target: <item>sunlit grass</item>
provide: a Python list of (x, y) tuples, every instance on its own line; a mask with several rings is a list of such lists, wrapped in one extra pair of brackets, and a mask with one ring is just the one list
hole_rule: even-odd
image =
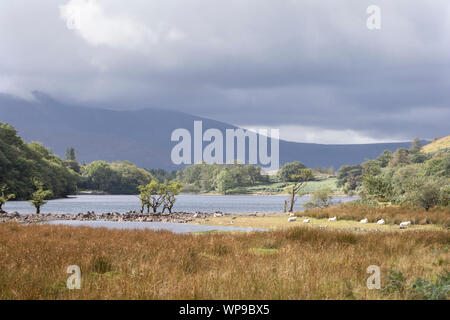
[[(165, 231), (137, 230), (111, 230), (99, 228), (40, 225), (22, 226), (15, 224), (0, 224), (0, 299), (369, 299), (404, 298), (395, 294), (387, 296), (376, 290), (366, 289), (367, 267), (374, 264), (381, 266), (383, 278), (389, 268), (401, 271), (407, 279), (418, 277), (433, 279), (449, 267), (449, 252), (450, 239), (448, 231), (373, 232), (359, 233), (327, 229), (321, 230), (303, 226), (270, 232), (254, 232), (203, 234), (175, 234)], [(68, 275), (65, 269), (70, 265), (79, 265), (82, 272), (82, 290), (68, 290), (65, 285)]]

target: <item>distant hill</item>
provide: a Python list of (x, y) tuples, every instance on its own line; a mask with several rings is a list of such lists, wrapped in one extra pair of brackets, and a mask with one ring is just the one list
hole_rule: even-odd
[[(89, 162), (100, 159), (109, 161), (126, 160), (136, 163), (139, 167), (173, 169), (181, 168), (172, 163), (170, 157), (171, 148), (176, 144), (170, 141), (172, 131), (177, 128), (186, 128), (193, 132), (193, 120), (203, 120), (203, 130), (210, 128), (217, 128), (223, 132), (227, 129), (233, 129), (237, 127), (225, 123), (180, 112), (158, 109), (145, 109), (133, 111), (116, 111), (97, 108), (93, 106), (88, 108), (63, 104), (40, 92), (34, 92), (37, 102), (30, 102), (18, 99), (8, 95), (0, 95), (0, 121), (6, 122), (14, 126), (26, 141), (37, 141), (42, 142), (58, 155), (63, 156), (67, 147), (72, 145), (78, 152), (78, 159), (82, 162)], [(357, 164), (368, 158), (375, 158), (383, 151), (387, 149), (393, 151), (400, 147), (409, 148), (411, 142), (396, 143), (361, 144), (343, 145), (329, 145), (280, 141), (280, 164), (298, 160), (310, 167), (328, 167), (332, 166), (336, 169), (345, 164)]]
[(437, 151), (446, 149), (450, 149), (450, 135), (442, 138), (439, 138), (426, 145), (422, 147), (422, 151), (428, 153), (433, 153)]

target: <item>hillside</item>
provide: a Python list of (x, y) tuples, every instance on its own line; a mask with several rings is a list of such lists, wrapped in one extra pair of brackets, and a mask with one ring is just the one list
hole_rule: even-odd
[(423, 147), (422, 146), (422, 151), (428, 153), (432, 153), (441, 150), (446, 149), (450, 149), (450, 135), (447, 136), (442, 138), (440, 138), (435, 140), (428, 144)]
[[(63, 104), (42, 93), (34, 92), (36, 102), (30, 102), (0, 94), (0, 121), (6, 122), (14, 126), (26, 141), (41, 141), (58, 155), (63, 156), (67, 147), (72, 145), (78, 152), (78, 159), (82, 162), (90, 162), (95, 160), (118, 161), (128, 160), (143, 168), (179, 169), (180, 167), (173, 164), (170, 157), (171, 149), (176, 144), (170, 141), (172, 131), (178, 128), (184, 128), (193, 132), (193, 120), (203, 120), (203, 129), (216, 128), (223, 132), (227, 129), (235, 129), (233, 125), (180, 112), (151, 108), (128, 111), (116, 111), (97, 108), (93, 106), (88, 108)], [(343, 145), (329, 145), (280, 141), (280, 164), (297, 160), (301, 161), (309, 167), (333, 167), (337, 169), (345, 164), (358, 164), (369, 158), (374, 158), (387, 149), (393, 151), (400, 147), (409, 148), (411, 142)]]

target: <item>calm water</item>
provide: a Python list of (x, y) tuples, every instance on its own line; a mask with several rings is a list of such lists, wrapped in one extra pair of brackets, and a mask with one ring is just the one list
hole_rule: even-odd
[[(283, 201), (288, 198), (286, 195), (230, 195), (225, 196), (217, 195), (179, 195), (172, 211), (195, 212), (209, 212), (220, 211), (226, 213), (279, 212), (283, 210)], [(65, 213), (74, 214), (82, 212), (93, 211), (96, 213), (117, 212), (121, 213), (132, 210), (140, 210), (139, 200), (137, 196), (129, 195), (81, 195), (63, 199), (51, 200), (41, 208), (41, 213)], [(9, 201), (3, 208), (7, 212), (16, 211), (20, 213), (33, 213), (34, 209), (28, 201)], [(295, 210), (302, 211), (302, 204), (309, 200), (309, 197), (298, 197), (295, 206)], [(344, 202), (354, 200), (358, 198), (346, 198), (340, 197), (335, 199), (336, 202)]]
[(166, 230), (176, 233), (205, 232), (210, 231), (265, 231), (265, 229), (248, 228), (225, 226), (216, 226), (198, 225), (186, 223), (177, 223), (155, 222), (122, 222), (100, 221), (81, 221), (63, 220), (61, 221), (50, 221), (49, 224), (59, 225), (80, 226), (99, 227), (103, 227), (111, 229), (148, 229), (157, 231), (158, 230)]

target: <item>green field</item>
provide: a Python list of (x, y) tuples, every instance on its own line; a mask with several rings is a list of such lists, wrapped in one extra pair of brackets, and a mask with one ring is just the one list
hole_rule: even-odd
[[(246, 187), (242, 187), (231, 189), (226, 193), (230, 194), (276, 194), (285, 193), (284, 188), (293, 184), (291, 183), (279, 182), (274, 183), (264, 184)], [(311, 193), (321, 188), (326, 187), (330, 188), (334, 194), (339, 194), (340, 192), (336, 185), (337, 178), (326, 178), (322, 179), (316, 179), (318, 180), (308, 182), (302, 190), (302, 192), (307, 193)]]

